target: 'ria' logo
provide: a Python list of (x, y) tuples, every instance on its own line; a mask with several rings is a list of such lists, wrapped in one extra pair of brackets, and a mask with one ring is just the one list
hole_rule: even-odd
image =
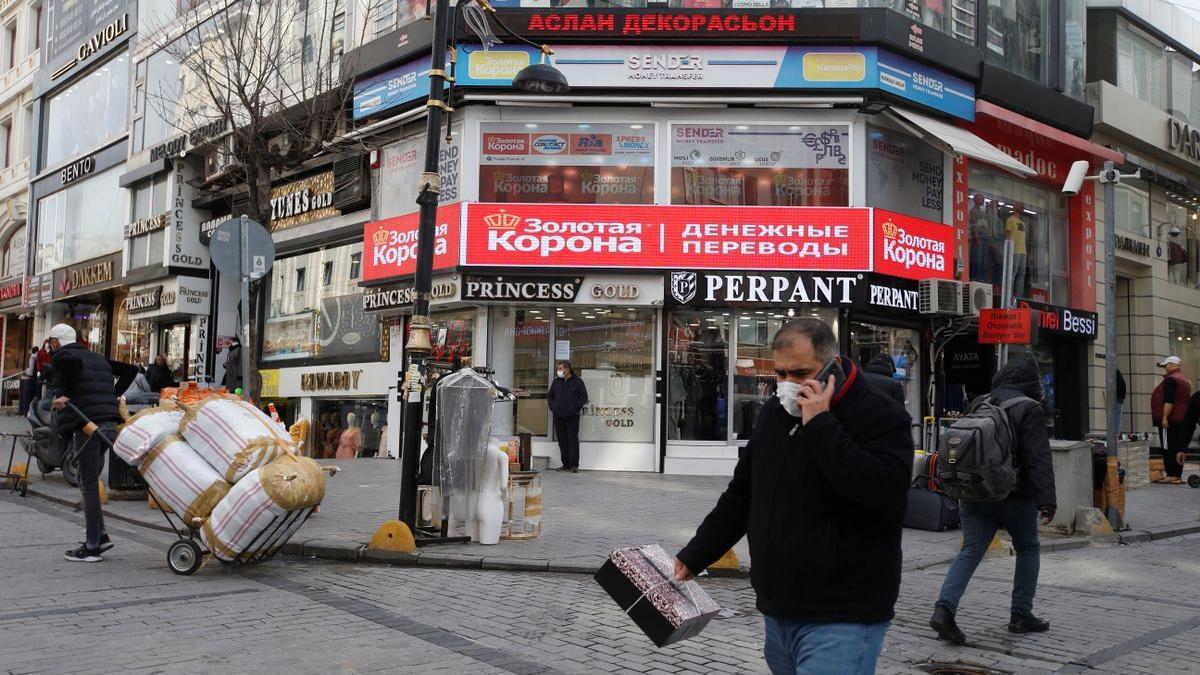
[(897, 225), (889, 219), (881, 227), (883, 233), (886, 238), (896, 238), (899, 230)]
[(507, 229), (511, 230), (516, 228), (520, 222), (520, 217), (514, 214), (510, 214), (503, 210), (499, 212), (482, 218), (489, 229)]

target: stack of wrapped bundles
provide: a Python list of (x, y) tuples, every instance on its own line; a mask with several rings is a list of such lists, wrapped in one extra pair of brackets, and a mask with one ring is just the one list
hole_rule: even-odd
[(254, 406), (240, 399), (231, 397), (210, 397), (189, 407), (180, 425), (180, 433), (204, 459), (218, 471), (227, 482), (235, 484), (250, 472), (283, 456), (295, 453), (295, 446), (289, 434), (268, 416)]
[(129, 464), (137, 466), (158, 500), (183, 516), (185, 524), (200, 531), (203, 544), (218, 558), (230, 562), (243, 552), (255, 553), (286, 542), (325, 495), (325, 473), (315, 461), (298, 455), (292, 438), (284, 428), (251, 404), (233, 396), (211, 396), (190, 404), (181, 404), (182, 410), (164, 407), (142, 411), (125, 423), (114, 445), (118, 455)]

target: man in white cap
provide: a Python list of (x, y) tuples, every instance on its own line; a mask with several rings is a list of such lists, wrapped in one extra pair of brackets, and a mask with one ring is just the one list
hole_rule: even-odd
[[(104, 525), (98, 490), (99, 475), (104, 464), (106, 445), (97, 435), (104, 434), (111, 440), (115, 435), (119, 414), (112, 370), (107, 358), (78, 344), (75, 330), (67, 324), (56, 324), (50, 329), (48, 343), (52, 352), (51, 371), (47, 386), (54, 396), (55, 428), (65, 444), (73, 441), (77, 449), (78, 474), (86, 525), (86, 537), (79, 547), (66, 552), (65, 557), (69, 561), (98, 562), (102, 560), (101, 553), (112, 545)], [(86, 421), (94, 422), (99, 428), (91, 437), (83, 432)], [(87, 421), (66, 407), (68, 402), (80, 411)]]
[(1177, 356), (1168, 356), (1157, 364), (1164, 369), (1164, 377), (1152, 394), (1151, 402), (1153, 423), (1158, 429), (1166, 477), (1161, 482), (1178, 484), (1182, 482), (1183, 463), (1190, 440), (1186, 423), (1188, 406), (1192, 388), (1187, 378), (1181, 371), (1181, 359)]

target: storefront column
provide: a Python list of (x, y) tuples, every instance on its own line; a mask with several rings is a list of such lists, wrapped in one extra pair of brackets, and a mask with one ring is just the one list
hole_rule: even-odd
[[(507, 307), (493, 307), (491, 313), (490, 329), (491, 341), (488, 352), (488, 364), (495, 372), (495, 380), (500, 385), (511, 389), (514, 385), (515, 321), (516, 313)], [(514, 434), (514, 402), (496, 403), (493, 407), (492, 423), (493, 435), (502, 436), (510, 436)]]

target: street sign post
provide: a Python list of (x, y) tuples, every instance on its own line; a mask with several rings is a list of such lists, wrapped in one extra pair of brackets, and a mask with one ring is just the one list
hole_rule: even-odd
[(237, 218), (231, 218), (220, 224), (213, 232), (209, 246), (212, 262), (223, 275), (239, 277), (241, 285), (242, 358), (243, 396), (246, 392), (245, 383), (250, 371), (250, 319), (249, 286), (250, 282), (264, 277), (272, 266), (275, 255), (275, 247), (267, 228), (243, 215)]

